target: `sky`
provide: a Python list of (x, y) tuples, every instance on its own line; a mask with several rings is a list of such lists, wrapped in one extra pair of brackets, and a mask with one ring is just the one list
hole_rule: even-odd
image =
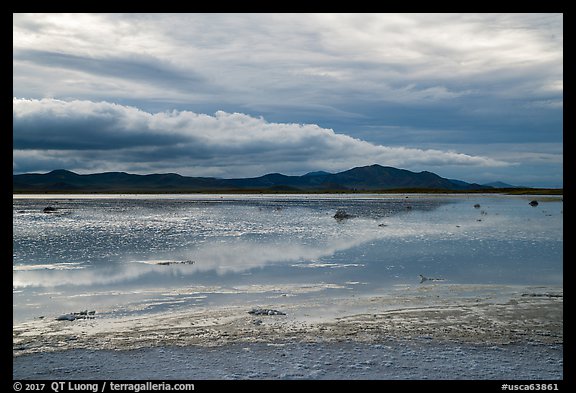
[(563, 14), (472, 14), (13, 14), (13, 173), (43, 173), (60, 168), (82, 173), (117, 171), (142, 174), (161, 173), (229, 178), (254, 177), (276, 172), (295, 176), (318, 170), (337, 172), (374, 163), (418, 172), (428, 170), (446, 178), (482, 183), (496, 181), (535, 187), (563, 187)]

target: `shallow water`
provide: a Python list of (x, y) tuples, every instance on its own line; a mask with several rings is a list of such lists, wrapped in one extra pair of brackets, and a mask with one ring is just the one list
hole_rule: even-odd
[[(418, 274), (456, 284), (562, 285), (563, 237), (563, 203), (561, 198), (478, 195), (231, 195), (19, 196), (13, 198), (13, 311), (15, 323), (37, 318), (84, 310), (96, 310), (100, 314), (121, 315), (226, 305), (270, 303), (276, 298), (297, 302), (312, 297), (331, 298), (386, 292), (399, 285), (413, 285), (419, 282)], [(338, 209), (344, 209), (352, 218), (337, 221), (333, 216)], [(56, 213), (43, 213), (45, 206), (57, 207)], [(533, 198), (541, 201), (537, 208), (527, 204)]]

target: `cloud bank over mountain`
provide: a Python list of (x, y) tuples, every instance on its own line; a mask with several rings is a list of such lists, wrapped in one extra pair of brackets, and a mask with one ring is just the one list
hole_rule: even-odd
[(345, 170), (356, 165), (368, 165), (379, 161), (391, 166), (428, 168), (447, 166), (496, 167), (511, 165), (505, 161), (448, 151), (383, 146), (361, 140), (312, 124), (276, 123), (244, 114), (219, 111), (212, 115), (183, 111), (149, 113), (134, 107), (105, 102), (14, 99), (13, 109), (14, 151), (20, 170), (37, 170), (34, 166), (44, 161), (55, 160), (64, 168), (81, 172), (105, 168), (141, 173), (171, 171), (187, 175), (221, 175), (248, 176), (254, 173), (280, 172), (298, 174), (317, 168), (333, 171)]

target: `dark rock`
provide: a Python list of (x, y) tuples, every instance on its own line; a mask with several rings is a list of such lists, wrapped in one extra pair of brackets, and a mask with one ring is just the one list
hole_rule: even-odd
[(475, 204), (474, 207), (475, 208), (477, 209), (481, 207), (481, 205), (479, 204)]
[(344, 210), (339, 208), (333, 217), (338, 220), (341, 220), (356, 217), (353, 215), (349, 214)]
[(70, 313), (68, 314), (64, 314), (57, 317), (56, 320), (61, 321), (74, 321), (78, 319), (95, 319), (94, 314), (95, 316), (96, 311), (91, 311), (85, 310), (83, 311)]
[(56, 320), (61, 321), (67, 320), (68, 321), (73, 321), (78, 318), (73, 314), (64, 314), (57, 317)]
[(176, 265), (183, 265), (181, 264), (187, 265), (191, 265), (195, 263), (195, 261), (191, 260), (185, 260), (181, 261), (164, 261), (158, 262), (155, 264), (163, 266)]
[(43, 210), (44, 213), (53, 213), (57, 211), (57, 210), (58, 209), (51, 206), (47, 206), (49, 207), (45, 207)]
[(286, 315), (286, 314), (280, 311), (271, 309), (265, 309), (255, 308), (250, 311), (247, 313), (254, 315), (267, 315), (271, 316), (274, 315)]
[(563, 294), (545, 293), (524, 293), (520, 296), (525, 297), (539, 297), (558, 298), (563, 298)]
[(445, 281), (445, 279), (443, 278), (432, 278), (426, 277), (421, 274), (419, 275), (420, 279), (420, 282), (421, 284), (427, 281)]
[(538, 201), (534, 200), (532, 201), (528, 204), (534, 207), (538, 206), (539, 205)]

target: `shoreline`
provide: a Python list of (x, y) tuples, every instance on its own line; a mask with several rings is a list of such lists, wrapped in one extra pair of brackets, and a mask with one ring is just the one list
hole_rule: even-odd
[(251, 306), (232, 306), (160, 312), (154, 314), (96, 315), (94, 319), (80, 319), (73, 321), (57, 321), (50, 317), (26, 322), (13, 326), (13, 357), (27, 354), (75, 349), (110, 350), (125, 350), (163, 346), (187, 346), (196, 345), (210, 347), (234, 343), (335, 342), (350, 340), (357, 342), (375, 343), (389, 339), (409, 340), (423, 338), (437, 342), (504, 345), (522, 343), (563, 344), (563, 287), (443, 284), (430, 284), (396, 289), (388, 294), (344, 297), (329, 303), (313, 298), (297, 304), (287, 303), (262, 304), (262, 308), (279, 310), (287, 315), (250, 315)]
[(13, 379), (122, 379), (131, 380), (168, 379), (193, 380), (216, 379), (225, 380), (248, 379), (341, 379), (400, 380), (453, 379), (562, 380), (563, 374), (563, 287), (433, 284), (401, 288), (388, 294), (342, 298), (330, 304), (313, 299), (298, 304), (278, 303), (263, 306), (286, 314), (266, 315), (249, 314), (251, 307), (225, 306), (205, 310), (163, 312), (150, 315), (107, 316), (71, 321), (36, 320), (13, 327)]

